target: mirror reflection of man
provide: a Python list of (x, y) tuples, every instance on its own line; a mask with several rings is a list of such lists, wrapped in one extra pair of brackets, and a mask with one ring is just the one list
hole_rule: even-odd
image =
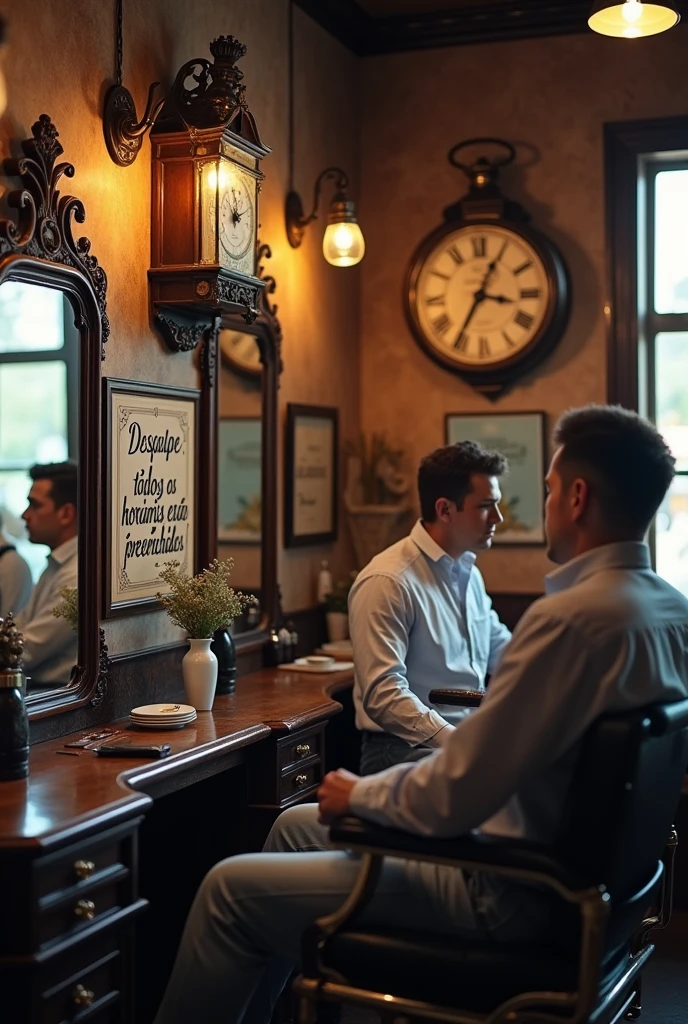
[(32, 581), (30, 569), (23, 557), (18, 553), (15, 546), (10, 537), (3, 532), (3, 516), (0, 510), (0, 618), (4, 618), (10, 613), (16, 615), (24, 608), (28, 601), (32, 590)]
[(24, 672), (31, 678), (30, 686), (62, 686), (67, 684), (77, 659), (77, 635), (65, 618), (53, 616), (53, 609), (61, 603), (60, 589), (78, 587), (77, 555), (77, 467), (73, 462), (33, 465), (29, 471), (32, 483), (28, 498), (28, 505), (23, 515), (30, 541), (50, 547), (47, 565), (38, 581), (24, 610), (17, 618), (17, 624), (24, 637)]

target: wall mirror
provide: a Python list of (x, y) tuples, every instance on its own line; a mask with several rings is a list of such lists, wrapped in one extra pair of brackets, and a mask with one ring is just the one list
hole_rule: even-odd
[[(263, 643), (268, 627), (276, 621), (278, 605), (277, 573), (277, 393), (280, 369), (281, 330), (271, 298), (276, 286), (273, 278), (265, 276), (265, 287), (261, 293), (258, 318), (248, 326), (241, 315), (222, 317), (207, 339), (204, 359), (204, 427), (209, 433), (203, 450), (215, 453), (205, 468), (209, 476), (202, 492), (210, 496), (207, 535), (201, 540), (206, 565), (213, 557), (234, 560), (232, 583), (234, 588), (256, 596), (259, 603), (235, 622), (233, 631), (238, 648)], [(259, 248), (259, 259), (270, 258), (268, 246)]]
[[(99, 485), (100, 435), (100, 388), (102, 349), (109, 332), (106, 310), (106, 276), (91, 253), (89, 239), (73, 237), (73, 222), (82, 223), (86, 215), (80, 200), (56, 191), (61, 177), (73, 177), (74, 167), (54, 162), (62, 153), (56, 129), (46, 114), (32, 126), (32, 138), (21, 143), (22, 158), (5, 160), (4, 171), (9, 178), (21, 178), (22, 187), (9, 191), (4, 200), (18, 214), (0, 221), (0, 545), (11, 550), (0, 556), (0, 615), (13, 610), (26, 637), (25, 668), (27, 705), (31, 718), (103, 700), (106, 680), (100, 664), (101, 646), (98, 616), (100, 528)], [(52, 609), (64, 604), (60, 589), (76, 590), (74, 617), (54, 616)]]

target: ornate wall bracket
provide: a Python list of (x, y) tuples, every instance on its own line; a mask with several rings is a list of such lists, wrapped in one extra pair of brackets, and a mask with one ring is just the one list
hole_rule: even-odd
[(83, 203), (73, 196), (60, 194), (57, 186), (63, 176), (70, 178), (74, 176), (74, 166), (68, 162), (54, 163), (63, 152), (56, 129), (48, 114), (42, 114), (32, 126), (32, 138), (20, 142), (25, 157), (17, 159), (9, 158), (4, 161), (4, 171), (10, 176), (21, 178), (23, 187), (9, 192), (6, 203), (18, 212), (17, 223), (9, 219), (0, 220), (0, 258), (9, 255), (25, 255), (74, 267), (86, 275), (92, 286), (100, 312), (102, 345), (108, 340), (110, 330), (106, 307), (107, 276), (95, 257), (90, 253), (91, 243), (87, 237), (73, 238), (72, 221), (82, 224), (86, 216)]

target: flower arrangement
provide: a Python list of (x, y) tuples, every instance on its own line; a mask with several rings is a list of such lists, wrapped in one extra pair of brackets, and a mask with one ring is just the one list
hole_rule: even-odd
[(373, 433), (369, 438), (362, 432), (355, 441), (350, 441), (345, 444), (345, 454), (356, 460), (358, 465), (358, 482), (363, 505), (397, 505), (403, 498), (410, 486), (410, 477), (402, 471), (404, 455), (403, 449), (395, 449), (388, 444), (384, 433)]
[(24, 645), (23, 635), (17, 627), (11, 612), (5, 619), (0, 618), (0, 672), (18, 672), (21, 668)]
[(63, 587), (58, 592), (63, 601), (52, 609), (52, 614), (57, 618), (64, 617), (75, 632), (78, 630), (78, 592), (76, 588)]
[(357, 574), (354, 570), (345, 578), (337, 581), (332, 590), (324, 596), (327, 612), (337, 612), (346, 614), (348, 611), (348, 596)]
[(156, 595), (174, 623), (186, 631), (190, 639), (208, 639), (219, 629), (230, 625), (248, 606), (256, 603), (256, 598), (234, 590), (228, 583), (234, 563), (232, 558), (221, 561), (214, 559), (210, 566), (191, 578), (179, 571), (179, 562), (174, 561), (167, 563), (158, 577), (169, 586), (171, 593), (164, 595), (160, 593)]

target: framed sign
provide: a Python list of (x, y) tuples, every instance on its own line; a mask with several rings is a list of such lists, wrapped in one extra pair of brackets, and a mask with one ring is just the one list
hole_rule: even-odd
[(196, 573), (197, 423), (200, 392), (196, 390), (105, 378), (104, 382), (105, 450), (104, 462), (106, 501), (106, 559), (104, 617), (152, 609), (159, 605), (155, 596), (162, 587), (158, 575), (166, 562), (178, 561), (183, 572), (192, 575)]
[(509, 460), (509, 472), (499, 480), (502, 497), (500, 509), (504, 520), (496, 529), (493, 545), (529, 545), (536, 546), (545, 544), (544, 520), (545, 486), (545, 414), (541, 412), (524, 413), (446, 414), (446, 444), (452, 444), (467, 440), (477, 441), (487, 448), (497, 450)]
[(218, 541), (228, 543), (260, 545), (262, 536), (261, 474), (262, 464), (261, 417), (220, 418), (218, 425)]
[(335, 540), (337, 536), (337, 468), (338, 416), (337, 409), (313, 406), (289, 404), (287, 408), (287, 420), (285, 466), (285, 511), (284, 542), (286, 547), (323, 543)]

